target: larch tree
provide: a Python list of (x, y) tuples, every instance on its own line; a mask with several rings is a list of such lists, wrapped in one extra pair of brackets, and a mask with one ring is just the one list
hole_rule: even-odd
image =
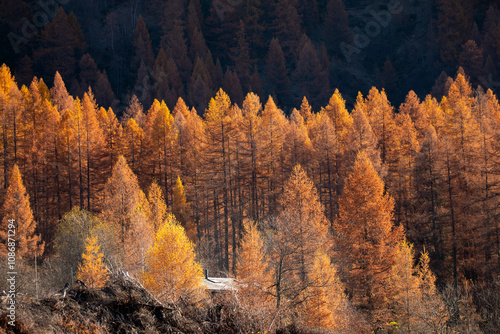
[(311, 327), (326, 330), (341, 330), (345, 325), (345, 318), (347, 298), (344, 293), (344, 287), (337, 273), (337, 271), (331, 262), (329, 256), (324, 252), (318, 251), (316, 255), (311, 273), (309, 275), (310, 286), (306, 293), (308, 296), (304, 304), (303, 315), (305, 324)]
[(300, 114), (303, 118), (306, 123), (307, 123), (312, 116), (313, 112), (312, 113), (312, 108), (309, 102), (305, 96), (302, 99), (301, 105), (299, 111)]
[(316, 251), (325, 249), (328, 236), (328, 224), (324, 215), (324, 209), (319, 200), (318, 195), (313, 183), (307, 176), (305, 172), (300, 166), (296, 166), (285, 186), (279, 201), (279, 213), (277, 217), (269, 220), (270, 257), (274, 272), (273, 283), (273, 295), (276, 299), (276, 307), (280, 308), (281, 303), (297, 305), (303, 302), (305, 297), (304, 292), (310, 284), (308, 276), (313, 267)]
[(287, 128), (286, 140), (283, 147), (282, 158), (283, 163), (281, 172), (286, 175), (290, 174), (296, 165), (301, 165), (307, 170), (309, 166), (309, 162), (311, 161), (312, 149), (312, 145), (304, 120), (298, 111), (295, 108), (292, 112)]
[(83, 262), (78, 266), (77, 278), (83, 281), (89, 288), (98, 289), (104, 287), (108, 280), (108, 271), (103, 261), (103, 254), (99, 250), (100, 247), (96, 236), (88, 236), (85, 241), (85, 253), (82, 254)]
[(330, 118), (336, 132), (338, 139), (342, 145), (343, 149), (345, 149), (344, 147), (348, 132), (353, 123), (352, 117), (347, 110), (345, 105), (345, 101), (339, 91), (336, 88), (334, 93), (331, 97), (327, 106), (322, 109)]
[(85, 157), (79, 161), (85, 168), (85, 178), (84, 185), (80, 184), (81, 189), (86, 188), (86, 205), (87, 209), (91, 210), (93, 204), (98, 205), (100, 202), (97, 197), (98, 196), (96, 188), (97, 184), (96, 180), (104, 170), (103, 161), (105, 144), (103, 131), (99, 126), (97, 115), (98, 111), (96, 102), (90, 89), (84, 96), (82, 103), (82, 116), (80, 130), (82, 130), (81, 135), (83, 142), (83, 146), (84, 152), (79, 152)]
[(370, 91), (368, 96), (365, 102), (366, 114), (374, 134), (377, 139), (377, 146), (380, 152), (381, 162), (387, 166), (388, 171), (387, 175), (384, 179), (387, 187), (392, 190), (393, 184), (397, 178), (398, 160), (398, 155), (400, 146), (396, 124), (395, 122), (393, 108), (388, 100), (384, 89), (380, 93), (374, 86)]
[(321, 248), (327, 240), (328, 236), (328, 225), (324, 213), (324, 206), (320, 203), (317, 191), (312, 181), (299, 164), (293, 170), (290, 177), (284, 186), (283, 192), (279, 200), (279, 204), (281, 212), (289, 214), (295, 217), (295, 223), (299, 233), (298, 238), (296, 241), (300, 248), (299, 252), (300, 274), (302, 279), (305, 280), (313, 262), (311, 262), (317, 248)]
[(161, 187), (154, 181), (152, 182), (148, 190), (147, 198), (149, 203), (150, 211), (150, 221), (153, 227), (155, 234), (159, 228), (164, 222), (167, 216), (167, 208)]
[(188, 238), (182, 226), (177, 222), (173, 216), (168, 216), (166, 220), (157, 232), (154, 243), (150, 248), (146, 256), (146, 269), (141, 279), (145, 287), (151, 291), (162, 301), (167, 302), (177, 302), (181, 297), (190, 299), (196, 301), (203, 295), (202, 283), (203, 273), (201, 265), (196, 262), (196, 256), (193, 243)]
[[(223, 261), (221, 264), (221, 268), (229, 269), (229, 225), (231, 205), (230, 200), (230, 187), (231, 177), (230, 168), (231, 153), (230, 148), (232, 145), (231, 136), (234, 131), (234, 123), (231, 117), (231, 102), (228, 95), (222, 89), (217, 92), (215, 97), (211, 99), (209, 106), (205, 113), (205, 132), (206, 150), (204, 155), (206, 162), (212, 166), (214, 194), (213, 193), (214, 206), (217, 207), (220, 192), (222, 196), (221, 208), (223, 212), (220, 218), (218, 210), (214, 209), (214, 221), (218, 221), (222, 218), (223, 235), (223, 240), (221, 252)], [(214, 233), (218, 234), (216, 222)]]
[(136, 173), (144, 174), (143, 167), (146, 150), (146, 140), (144, 131), (138, 124), (134, 118), (130, 118), (127, 122), (123, 130), (123, 134), (122, 138), (124, 142), (123, 153), (125, 157), (130, 164), (131, 169)]
[(268, 213), (272, 214), (276, 213), (277, 207), (277, 200), (280, 189), (283, 184), (283, 179), (287, 176), (281, 175), (282, 162), (280, 158), (283, 148), (285, 140), (287, 120), (282, 110), (277, 107), (272, 97), (270, 97), (265, 105), (262, 115), (261, 129), (262, 133), (261, 138), (259, 142), (259, 146), (262, 150), (263, 156), (262, 168), (265, 181), (267, 181), (267, 190), (266, 188)]
[(173, 191), (172, 213), (175, 217), (178, 222), (183, 226), (189, 239), (194, 242), (196, 239), (197, 231), (194, 225), (190, 216), (190, 206), (186, 199), (183, 183), (178, 175)]
[(297, 9), (298, 0), (275, 0), (271, 2), (273, 6), (272, 11), (270, 14), (272, 18), (271, 29), (283, 45), (284, 52), (287, 58), (292, 59), (298, 46), (300, 38), (303, 34), (302, 21)]
[(174, 147), (176, 135), (173, 130), (173, 117), (170, 112), (164, 101), (160, 103), (155, 100), (155, 114), (150, 117), (148, 112), (148, 119), (152, 120), (150, 131), (146, 131), (147, 138), (152, 151), (152, 155), (150, 158), (152, 161), (152, 175), (157, 178), (164, 190), (165, 198), (167, 204), (171, 203), (171, 199), (173, 184), (174, 186), (173, 173), (174, 162), (175, 156)]
[(44, 244), (41, 240), (40, 235), (36, 234), (37, 223), (33, 220), (33, 213), (30, 206), (29, 197), (26, 191), (19, 168), (16, 163), (11, 171), (7, 190), (1, 212), (2, 216), (2, 227), (0, 231), (0, 238), (3, 245), (0, 250), (0, 255), (7, 255), (7, 245), (11, 246), (11, 242), (8, 231), (15, 230), (15, 240), (16, 256), (20, 258), (28, 260), (37, 255), (42, 256), (44, 249)]
[(413, 245), (405, 240), (399, 244), (395, 256), (395, 262), (392, 268), (392, 276), (390, 280), (394, 294), (392, 298), (393, 302), (393, 312), (395, 319), (400, 327), (410, 333), (415, 325), (420, 320), (416, 317), (415, 310), (418, 305), (420, 297), (420, 289), (418, 277), (415, 275), (414, 260), (414, 254)]
[(20, 136), (21, 138), (20, 128), (21, 108), (20, 108), (22, 97), (21, 93), (8, 67), (4, 63), (0, 68), (0, 102), (2, 139), (2, 161), (3, 183), (3, 187), (6, 188), (8, 184), (9, 170), (13, 164), (18, 163), (18, 158), (20, 147)]
[(417, 155), (414, 168), (416, 201), (415, 204), (415, 217), (406, 234), (414, 240), (420, 240), (429, 245), (434, 256), (438, 259), (444, 258), (444, 249), (442, 235), (444, 226), (442, 210), (445, 193), (443, 189), (444, 185), (444, 179), (442, 167), (443, 159), (441, 146), (441, 141), (433, 127), (429, 125), (425, 138)]
[(462, 3), (458, 3), (451, 0), (440, 0), (435, 3), (438, 9), (437, 20), (438, 37), (437, 37), (440, 47), (440, 51), (441, 59), (445, 62), (453, 64), (456, 64), (460, 47), (465, 41), (465, 36), (468, 36), (471, 29), (471, 23), (465, 11)]
[(112, 226), (119, 231), (120, 244), (115, 251), (115, 255), (124, 265), (128, 269), (135, 273), (140, 271), (144, 265), (144, 258), (147, 251), (153, 240), (154, 234), (152, 225), (149, 220), (150, 214), (149, 204), (146, 197), (139, 186), (137, 178), (128, 166), (124, 156), (119, 156), (117, 162), (113, 168), (113, 173), (105, 185), (104, 192), (103, 210), (101, 214), (103, 220), (108, 224)]
[(399, 113), (409, 115), (414, 124), (417, 131), (419, 140), (422, 140), (425, 136), (427, 127), (430, 125), (429, 114), (428, 116), (427, 111), (422, 104), (414, 91), (410, 91), (406, 97), (404, 101), (399, 108)]
[[(477, 198), (476, 217), (479, 220), (477, 237), (483, 242), (478, 243), (479, 248), (484, 255), (474, 260), (478, 268), (488, 271), (495, 267), (500, 268), (500, 225), (492, 218), (497, 215), (498, 209), (495, 203), (496, 201), (492, 191), (499, 183), (500, 179), (496, 172), (498, 164), (498, 154), (500, 146), (498, 144), (498, 134), (500, 134), (500, 106), (496, 97), (490, 89), (485, 94), (478, 94), (478, 103), (476, 110), (475, 116), (479, 124), (481, 136), (479, 143), (480, 151), (478, 162), (478, 167), (481, 171), (478, 176), (475, 182), (477, 188), (475, 198)], [(490, 246), (495, 243), (495, 247)]]
[(349, 26), (349, 21), (348, 14), (345, 8), (344, 1), (338, 0), (327, 0), (326, 10), (325, 27), (324, 33), (328, 50), (337, 54), (341, 54), (341, 49), (338, 47), (343, 43), (351, 43), (353, 39), (353, 34)]
[(338, 138), (335, 129), (329, 116), (323, 111), (316, 116), (316, 121), (312, 128), (311, 133), (315, 136), (312, 138), (313, 150), (313, 159), (315, 163), (315, 174), (318, 176), (316, 181), (319, 189), (319, 195), (326, 208), (326, 215), (332, 224), (338, 212), (338, 198), (341, 192), (345, 172), (342, 159), (342, 153)]
[(393, 226), (392, 217), (394, 201), (389, 195), (384, 193), (384, 183), (376, 172), (369, 156), (362, 150), (357, 156), (354, 167), (347, 180), (339, 201), (339, 215), (334, 224), (335, 238), (335, 244), (339, 252), (339, 256), (342, 260), (340, 267), (344, 276), (348, 281), (348, 291), (353, 297), (354, 304), (365, 309), (371, 319), (372, 324), (388, 320), (388, 307), (387, 302), (393, 291), (387, 286), (386, 281), (390, 276), (390, 270), (394, 263), (398, 244), (402, 241), (403, 235), (402, 228)]
[(450, 246), (452, 254), (454, 283), (456, 288), (459, 273), (464, 271), (475, 272), (474, 266), (470, 261), (476, 247), (475, 241), (468, 236), (478, 227), (474, 218), (472, 204), (474, 200), (472, 194), (475, 188), (473, 180), (477, 179), (478, 173), (477, 163), (481, 158), (477, 156), (480, 151), (480, 140), (481, 136), (479, 124), (472, 114), (478, 99), (474, 97), (469, 83), (463, 74), (459, 73), (450, 88), (447, 98), (442, 100), (441, 106), (445, 114), (445, 124), (443, 128), (444, 142), (443, 140), (444, 173), (446, 181), (446, 200), (444, 205), (448, 218), (448, 225), (451, 233)]
[(262, 163), (262, 150), (259, 144), (262, 133), (261, 124), (262, 120), (261, 117), (262, 107), (259, 97), (253, 93), (249, 93), (244, 100), (242, 111), (242, 117), (240, 117), (237, 128), (239, 132), (237, 154), (238, 162), (241, 161), (238, 165), (238, 169), (239, 175), (243, 182), (248, 184), (248, 196), (250, 196), (249, 205), (249, 217), (254, 220), (258, 220), (262, 209), (263, 202), (261, 194), (263, 185), (259, 182), (262, 177), (263, 172), (261, 167)]
[(67, 112), (67, 110), (72, 108), (73, 104), (73, 98), (69, 94), (66, 88), (66, 86), (59, 72), (56, 72), (54, 79), (54, 87), (50, 90), (52, 102), (58, 106), (58, 110), (61, 115)]
[(238, 257), (236, 267), (236, 278), (239, 284), (238, 292), (243, 297), (250, 307), (253, 306), (264, 307), (269, 306), (270, 299), (269, 290), (272, 281), (270, 269), (267, 264), (263, 238), (256, 223), (246, 220), (244, 223), (245, 232), (242, 238), (240, 246), (238, 250)]
[(347, 142), (351, 143), (345, 153), (346, 157), (348, 168), (352, 168), (359, 152), (364, 151), (367, 156), (369, 157), (374, 168), (376, 169), (380, 176), (384, 177), (386, 173), (386, 167), (381, 163), (380, 151), (377, 146), (377, 138), (372, 128), (364, 111), (365, 105), (362, 97), (359, 94), (355, 108), (352, 114), (353, 123), (347, 135)]
[[(437, 100), (430, 95), (427, 95), (425, 99), (422, 103), (423, 109), (424, 107), (425, 112), (428, 116), (430, 124), (433, 126), (437, 134), (441, 135), (442, 130), (444, 126), (444, 121), (445, 115)], [(443, 100), (447, 98), (443, 97)]]
[(299, 51), (299, 54), (295, 70), (292, 75), (293, 82), (299, 93), (295, 99), (295, 103), (299, 102), (305, 96), (309, 96), (310, 102), (314, 108), (319, 108), (321, 102), (322, 102), (328, 98), (327, 94), (329, 90), (329, 81), (327, 69), (324, 69), (321, 63), (317, 52), (309, 38), (305, 34), (303, 37), (304, 43)]
[(450, 317), (448, 308), (436, 287), (436, 278), (430, 267), (430, 260), (429, 253), (424, 249), (421, 253), (418, 264), (415, 271), (418, 279), (419, 289), (419, 298), (416, 302), (419, 304), (415, 307), (414, 313), (417, 320), (414, 324), (413, 330), (423, 332), (433, 332), (435, 333), (444, 332)]
[(415, 163), (420, 147), (418, 140), (418, 134), (411, 117), (407, 114), (401, 113), (396, 116), (397, 136), (400, 147), (397, 153), (397, 168), (392, 185), (392, 193), (396, 199), (395, 213), (396, 221), (404, 225), (408, 231), (414, 210), (415, 196), (414, 188), (415, 188), (414, 172)]

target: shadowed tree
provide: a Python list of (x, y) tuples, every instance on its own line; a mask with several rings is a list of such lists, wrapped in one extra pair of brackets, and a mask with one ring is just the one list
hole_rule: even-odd
[(141, 14), (139, 15), (134, 32), (133, 44), (134, 48), (133, 68), (138, 68), (142, 60), (147, 67), (152, 68), (154, 64), (154, 56), (151, 42), (148, 30), (144, 21)]
[(267, 56), (267, 76), (269, 88), (269, 93), (274, 96), (274, 98), (284, 104), (289, 103), (290, 94), (289, 91), (290, 84), (286, 62), (280, 42), (277, 38), (272, 38)]

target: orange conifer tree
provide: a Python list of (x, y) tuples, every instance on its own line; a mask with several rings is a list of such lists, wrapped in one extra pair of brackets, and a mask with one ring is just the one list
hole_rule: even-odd
[(16, 249), (16, 255), (21, 258), (26, 259), (30, 258), (36, 255), (40, 256), (43, 252), (44, 246), (39, 235), (35, 234), (37, 224), (33, 218), (33, 213), (30, 206), (29, 197), (24, 186), (21, 174), (17, 165), (14, 165), (11, 174), (1, 213), (2, 213), (2, 221), (0, 233), (0, 239), (2, 243), (0, 250), (0, 255), (5, 255), (7, 252), (8, 230), (15, 229)]
[(187, 236), (194, 242), (196, 239), (196, 229), (190, 217), (189, 210), (189, 204), (186, 200), (186, 196), (184, 191), (184, 187), (181, 180), (178, 175), (176, 182), (176, 184), (173, 190), (173, 197), (172, 212), (176, 218), (181, 224), (185, 228)]
[(259, 305), (261, 308), (269, 299), (268, 291), (271, 281), (269, 269), (265, 260), (265, 252), (263, 246), (263, 240), (256, 224), (250, 221), (245, 221), (244, 224), (245, 233), (238, 251), (238, 259), (236, 269), (236, 276), (238, 281), (241, 285), (239, 291), (244, 298), (248, 301), (250, 305)]
[(98, 289), (103, 287), (108, 282), (107, 269), (103, 262), (103, 254), (99, 250), (100, 247), (96, 236), (88, 236), (85, 241), (85, 253), (82, 254), (83, 261), (78, 268), (77, 278), (81, 280), (89, 287)]
[(167, 215), (167, 207), (164, 198), (163, 193), (159, 185), (155, 181), (149, 186), (148, 194), (148, 198), (150, 209), (150, 221), (153, 225), (155, 233), (158, 229), (163, 223)]
[(145, 287), (150, 290), (162, 301), (175, 302), (181, 297), (196, 299), (202, 297), (203, 291), (201, 284), (203, 276), (202, 267), (196, 261), (196, 255), (194, 251), (194, 245), (189, 240), (182, 226), (170, 215), (156, 233), (155, 242), (150, 248), (146, 256), (146, 269), (142, 277), (142, 280)]
[(112, 175), (108, 180), (105, 186), (104, 193), (104, 197), (103, 210), (101, 214), (103, 220), (118, 230), (121, 246), (116, 250), (118, 258), (121, 258), (127, 268), (133, 272), (141, 269), (144, 264), (144, 256), (153, 240), (153, 227), (149, 220), (150, 214), (149, 204), (146, 197), (140, 188), (135, 174), (130, 170), (124, 157), (119, 155), (118, 160), (113, 169)]
[(311, 327), (329, 330), (340, 329), (343, 325), (342, 317), (345, 317), (345, 304), (346, 298), (343, 285), (340, 281), (336, 270), (331, 263), (328, 255), (323, 252), (317, 252), (312, 270), (309, 276), (311, 286), (307, 292), (308, 297), (304, 306), (304, 323)]
[(342, 267), (343, 273), (348, 280), (348, 288), (353, 296), (354, 303), (366, 309), (371, 317), (372, 323), (387, 320), (387, 301), (392, 292), (385, 282), (390, 277), (390, 269), (394, 263), (397, 247), (403, 236), (402, 229), (393, 227), (392, 216), (394, 201), (388, 194), (384, 194), (384, 186), (383, 182), (375, 170), (367, 154), (363, 151), (358, 154), (352, 171), (347, 180), (342, 194), (339, 200), (339, 215), (334, 224), (334, 229), (336, 233), (336, 243), (340, 251), (339, 255), (343, 261)]

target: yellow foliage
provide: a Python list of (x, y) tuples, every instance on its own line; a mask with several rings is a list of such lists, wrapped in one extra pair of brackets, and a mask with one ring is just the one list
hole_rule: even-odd
[(182, 182), (179, 176), (177, 178), (176, 184), (173, 190), (173, 197), (172, 212), (177, 220), (180, 222), (185, 229), (187, 235), (191, 241), (196, 242), (196, 229), (194, 225), (189, 216), (189, 203), (187, 202)]
[(153, 225), (155, 233), (163, 222), (166, 217), (167, 207), (164, 198), (163, 193), (160, 187), (155, 180), (149, 187), (148, 194), (148, 199), (150, 207), (150, 220)]
[(175, 302), (181, 297), (194, 299), (201, 297), (203, 272), (200, 264), (196, 262), (196, 257), (193, 244), (188, 238), (183, 227), (177, 222), (173, 216), (168, 216), (165, 222), (159, 229), (156, 234), (155, 242), (146, 255), (146, 270), (142, 277), (143, 284), (148, 289), (162, 301)]
[(44, 248), (44, 244), (41, 240), (40, 235), (35, 234), (37, 224), (34, 220), (33, 213), (30, 206), (29, 196), (24, 185), (20, 171), (16, 163), (13, 168), (9, 179), (9, 183), (2, 208), (1, 212), (2, 218), (0, 232), (0, 241), (3, 245), (0, 248), (0, 254), (7, 254), (8, 230), (12, 230), (9, 225), (13, 224), (16, 231), (16, 255), (23, 258), (28, 257), (33, 257), (36, 253), (39, 257), (43, 252)]
[(344, 143), (348, 131), (352, 125), (353, 121), (352, 117), (347, 110), (345, 106), (345, 102), (337, 88), (334, 93), (330, 99), (328, 105), (321, 111), (327, 114), (330, 118), (335, 129), (337, 135), (340, 141)]
[(96, 236), (88, 236), (85, 242), (85, 247), (86, 251), (82, 255), (83, 263), (79, 265), (77, 277), (85, 283), (88, 287), (100, 289), (106, 284), (108, 280), (106, 267), (103, 262), (103, 254), (99, 251), (99, 247)]
[(265, 253), (263, 247), (263, 241), (260, 233), (255, 223), (251, 221), (244, 221), (245, 234), (243, 237), (238, 253), (239, 256), (236, 269), (236, 276), (239, 283), (241, 283), (240, 291), (241, 295), (253, 304), (258, 304), (260, 308), (263, 302), (269, 301), (267, 291), (271, 281), (270, 274), (265, 259)]
[(304, 309), (304, 321), (307, 325), (315, 328), (330, 329), (338, 329), (341, 325), (345, 311), (343, 308), (346, 298), (343, 292), (344, 289), (338, 277), (335, 269), (331, 263), (328, 255), (323, 252), (318, 252), (311, 272), (309, 276), (311, 286), (306, 293), (307, 297)]

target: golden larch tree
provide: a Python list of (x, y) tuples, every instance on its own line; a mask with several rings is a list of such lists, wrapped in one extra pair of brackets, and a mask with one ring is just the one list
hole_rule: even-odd
[(196, 228), (193, 223), (190, 217), (189, 210), (189, 203), (187, 202), (183, 184), (179, 176), (177, 176), (176, 184), (173, 190), (173, 196), (172, 213), (185, 229), (186, 233), (190, 240), (194, 242), (196, 239)]
[(294, 109), (291, 114), (289, 123), (287, 127), (286, 140), (283, 147), (283, 158), (284, 164), (282, 172), (283, 172), (287, 175), (291, 172), (296, 165), (300, 165), (307, 169), (308, 165), (311, 160), (312, 150), (313, 150), (311, 141), (308, 134), (304, 119), (296, 109)]
[(104, 287), (108, 280), (107, 274), (108, 270), (103, 262), (103, 253), (100, 252), (100, 247), (96, 236), (89, 235), (85, 241), (85, 253), (82, 254), (83, 262), (78, 266), (77, 278), (81, 280), (90, 288), (100, 289), (100, 288)]
[(269, 98), (262, 112), (262, 118), (260, 130), (261, 134), (258, 146), (262, 151), (262, 163), (261, 168), (267, 188), (266, 188), (268, 211), (271, 214), (275, 214), (277, 207), (277, 198), (283, 182), (283, 179), (287, 176), (280, 174), (281, 166), (280, 152), (282, 152), (285, 139), (287, 120), (282, 110), (277, 107), (272, 97)]
[(374, 167), (381, 176), (385, 176), (386, 172), (386, 166), (382, 165), (380, 154), (380, 151), (377, 147), (378, 143), (377, 138), (370, 124), (365, 112), (366, 106), (361, 95), (359, 95), (354, 110), (351, 115), (353, 120), (352, 128), (351, 126), (347, 135), (347, 142), (350, 143), (346, 149), (346, 162), (351, 169), (359, 152), (362, 151), (369, 157)]
[(323, 110), (313, 118), (315, 120), (311, 124), (311, 138), (313, 146), (313, 163), (315, 168), (316, 180), (316, 184), (318, 185), (320, 198), (325, 205), (327, 217), (332, 223), (336, 216), (338, 209), (338, 198), (342, 188), (345, 172), (343, 157), (340, 144), (334, 127), (330, 118)]
[(146, 150), (145, 145), (146, 143), (144, 130), (140, 127), (134, 118), (130, 118), (127, 122), (123, 131), (123, 153), (125, 157), (129, 163), (131, 168), (134, 172), (143, 174), (144, 172), (142, 167), (144, 164), (143, 158), (145, 157)]
[(146, 269), (142, 277), (143, 284), (148, 289), (162, 301), (171, 302), (176, 302), (181, 297), (195, 300), (201, 297), (203, 292), (202, 285), (203, 273), (201, 265), (197, 262), (193, 244), (188, 238), (183, 227), (170, 215), (156, 233), (154, 244), (150, 248), (146, 256)]
[(440, 333), (444, 332), (450, 317), (448, 308), (435, 285), (436, 278), (429, 265), (430, 262), (429, 253), (424, 249), (421, 253), (416, 270), (416, 275), (418, 279), (419, 289), (419, 299), (417, 300), (418, 304), (414, 309), (416, 321), (413, 326), (413, 330), (417, 332), (436, 333)]
[(173, 173), (172, 169), (175, 164), (174, 145), (176, 138), (176, 134), (173, 130), (173, 123), (174, 119), (164, 101), (162, 101), (157, 109), (156, 116), (152, 124), (151, 131), (146, 131), (148, 142), (152, 151), (151, 160), (152, 158), (152, 165), (148, 168), (152, 168), (153, 174), (163, 188), (166, 202), (169, 206), (171, 197), (173, 184)]
[(317, 250), (325, 248), (328, 235), (328, 224), (324, 214), (324, 209), (320, 202), (319, 197), (313, 184), (301, 166), (296, 166), (285, 186), (279, 201), (280, 210), (277, 217), (270, 217), (267, 222), (269, 226), (265, 228), (269, 235), (269, 256), (273, 272), (273, 295), (276, 299), (276, 307), (279, 308), (284, 303), (300, 304), (305, 296), (303, 292), (309, 285), (308, 275), (311, 271)]
[(150, 221), (153, 226), (155, 234), (158, 229), (163, 223), (167, 215), (167, 205), (166, 205), (162, 190), (155, 180), (148, 189), (148, 195), (147, 195), (149, 203), (150, 209)]
[(414, 258), (414, 254), (413, 245), (409, 243), (406, 240), (400, 243), (395, 254), (395, 263), (392, 268), (392, 273), (391, 282), (394, 293), (393, 297), (393, 306), (394, 320), (397, 320), (400, 327), (410, 332), (412, 331), (414, 325), (417, 321), (415, 313), (415, 309), (420, 298), (419, 281), (415, 274), (415, 269), (413, 264)]
[(18, 258), (29, 259), (37, 255), (42, 255), (44, 248), (44, 244), (41, 240), (40, 235), (35, 234), (37, 224), (33, 217), (33, 213), (30, 206), (29, 197), (26, 191), (19, 168), (16, 163), (12, 169), (6, 194), (1, 213), (2, 215), (2, 223), (0, 233), (0, 239), (2, 242), (2, 246), (0, 249), (0, 255), (7, 254), (8, 237), (9, 239), (8, 230), (15, 230), (15, 235), (16, 249), (16, 255)]
[(343, 318), (345, 315), (346, 296), (344, 294), (344, 288), (338, 276), (337, 272), (326, 253), (319, 251), (315, 258), (313, 267), (309, 277), (311, 286), (307, 292), (307, 298), (304, 307), (304, 323), (308, 326), (325, 330), (337, 330), (343, 327)]
[(238, 251), (238, 256), (236, 268), (236, 277), (240, 285), (239, 292), (244, 299), (251, 305), (259, 305), (261, 308), (269, 299), (268, 290), (271, 284), (270, 272), (267, 264), (263, 238), (257, 226), (254, 222), (248, 220), (243, 223), (245, 232)]
[(147, 251), (153, 240), (154, 236), (153, 227), (149, 220), (150, 212), (149, 204), (145, 195), (139, 187), (137, 178), (128, 166), (124, 157), (120, 155), (113, 169), (112, 175), (108, 180), (105, 186), (104, 193), (104, 197), (103, 210), (101, 215), (104, 221), (112, 225), (119, 231), (120, 241), (119, 249), (117, 249), (117, 256), (121, 258), (128, 270), (135, 272), (140, 270), (144, 265), (144, 258)]
[(410, 91), (406, 97), (404, 102), (399, 108), (399, 114), (404, 114), (409, 115), (414, 124), (415, 128), (417, 131), (419, 140), (423, 140), (425, 136), (427, 127), (430, 125), (430, 120), (426, 110), (418, 97), (414, 91)]
[(321, 109), (323, 112), (329, 116), (335, 129), (338, 139), (342, 144), (342, 148), (345, 143), (349, 129), (352, 126), (353, 120), (351, 116), (347, 110), (345, 105), (345, 101), (337, 88), (334, 93), (331, 97), (327, 106)]
[(361, 151), (357, 157), (352, 171), (347, 180), (339, 201), (339, 215), (334, 224), (334, 228), (339, 255), (343, 262), (341, 266), (344, 275), (348, 282), (348, 288), (356, 305), (367, 310), (373, 324), (379, 321), (388, 321), (387, 306), (388, 297), (393, 293), (386, 282), (390, 275), (390, 270), (394, 263), (398, 244), (403, 240), (403, 229), (394, 227), (392, 220), (394, 201), (389, 195), (384, 193), (384, 184), (372, 164), (369, 157), (365, 152)]
[(328, 237), (328, 224), (324, 212), (324, 206), (320, 203), (317, 191), (313, 183), (301, 166), (297, 165), (293, 170), (292, 174), (286, 183), (282, 194), (279, 200), (282, 215), (293, 219), (290, 223), (295, 227), (297, 235), (295, 240), (299, 249), (298, 254), (299, 274), (302, 279), (306, 281), (306, 276), (312, 266), (316, 250), (324, 245)]

